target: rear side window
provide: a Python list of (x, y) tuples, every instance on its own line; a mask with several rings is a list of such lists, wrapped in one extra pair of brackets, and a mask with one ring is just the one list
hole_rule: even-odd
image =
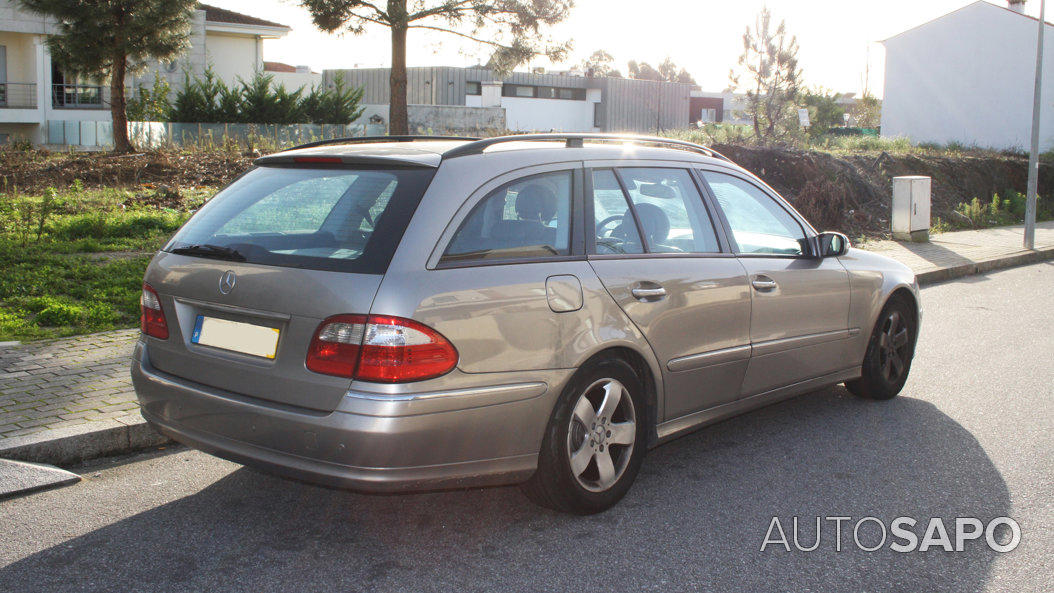
[(175, 236), (164, 250), (194, 255), (227, 257), (260, 264), (362, 273), (384, 273), (408, 223), (434, 173), (432, 169), (403, 168), (381, 169), (259, 167), (235, 181), (204, 206)]
[(501, 259), (516, 259), (565, 256), (570, 254), (572, 175), (569, 170), (524, 178), (508, 184), (490, 193), (476, 205), (455, 234), (439, 263), (457, 263)]

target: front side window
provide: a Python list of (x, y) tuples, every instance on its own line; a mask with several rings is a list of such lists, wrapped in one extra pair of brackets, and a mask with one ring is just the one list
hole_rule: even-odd
[(806, 252), (806, 236), (800, 224), (781, 206), (772, 198), (753, 185), (735, 176), (703, 170), (703, 174), (727, 219), (740, 252), (747, 254), (802, 255)]
[(628, 168), (619, 170), (641, 228), (649, 252), (660, 253), (715, 253), (720, 251), (715, 229), (706, 211), (701, 197), (688, 171), (683, 169), (647, 168)]
[(476, 205), (455, 234), (439, 263), (457, 263), (490, 260), (565, 256), (570, 254), (572, 175), (570, 170), (527, 177), (505, 185), (489, 194)]
[(259, 264), (366, 273), (383, 273), (434, 172), (430, 169), (336, 169), (273, 167), (264, 166), (253, 170), (227, 187), (198, 211), (165, 247), (166, 251), (205, 257), (224, 257)]

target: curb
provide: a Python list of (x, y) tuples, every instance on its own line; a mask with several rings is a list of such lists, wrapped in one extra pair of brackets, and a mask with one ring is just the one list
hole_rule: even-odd
[(1033, 251), (1024, 251), (1011, 255), (939, 269), (916, 273), (916, 279), (920, 285), (928, 285), (995, 270), (1042, 262), (1054, 259), (1054, 247), (1043, 247)]
[(0, 458), (61, 466), (75, 464), (94, 459), (133, 452), (173, 442), (153, 430), (137, 411), (132, 414), (115, 419), (82, 424), (70, 427), (51, 429), (19, 437), (0, 439)]

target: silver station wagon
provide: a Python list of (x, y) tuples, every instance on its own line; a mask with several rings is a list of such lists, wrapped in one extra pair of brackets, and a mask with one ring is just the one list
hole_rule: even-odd
[(667, 139), (583, 134), (540, 134), (483, 139), (395, 137), (322, 142), (267, 156), (198, 211), (150, 263), (142, 292), (142, 329), (131, 371), (144, 416), (157, 430), (196, 449), (293, 478), (365, 491), (384, 492), (517, 483), (537, 503), (572, 513), (598, 513), (614, 504), (631, 488), (647, 449), (693, 429), (794, 395), (842, 382), (857, 396), (883, 400), (899, 393), (909, 372), (920, 321), (918, 288), (911, 270), (893, 260), (851, 248), (844, 234), (817, 231), (761, 180), (709, 148)]

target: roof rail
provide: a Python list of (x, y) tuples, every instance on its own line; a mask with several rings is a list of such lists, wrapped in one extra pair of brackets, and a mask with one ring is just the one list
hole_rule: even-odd
[(705, 146), (681, 140), (649, 136), (592, 133), (545, 133), (543, 134), (531, 134), (511, 135), (482, 139), (450, 149), (443, 154), (444, 159), (471, 155), (482, 154), (485, 149), (496, 144), (525, 141), (564, 141), (567, 148), (581, 148), (587, 140), (642, 143), (668, 145), (688, 150), (730, 162), (730, 159), (717, 151)]
[(478, 141), (479, 137), (438, 136), (416, 135), (392, 135), (390, 136), (366, 136), (334, 138), (307, 143), (295, 146), (282, 151), (301, 149), (333, 144), (377, 143), (382, 142), (407, 142), (431, 140), (436, 141)]

